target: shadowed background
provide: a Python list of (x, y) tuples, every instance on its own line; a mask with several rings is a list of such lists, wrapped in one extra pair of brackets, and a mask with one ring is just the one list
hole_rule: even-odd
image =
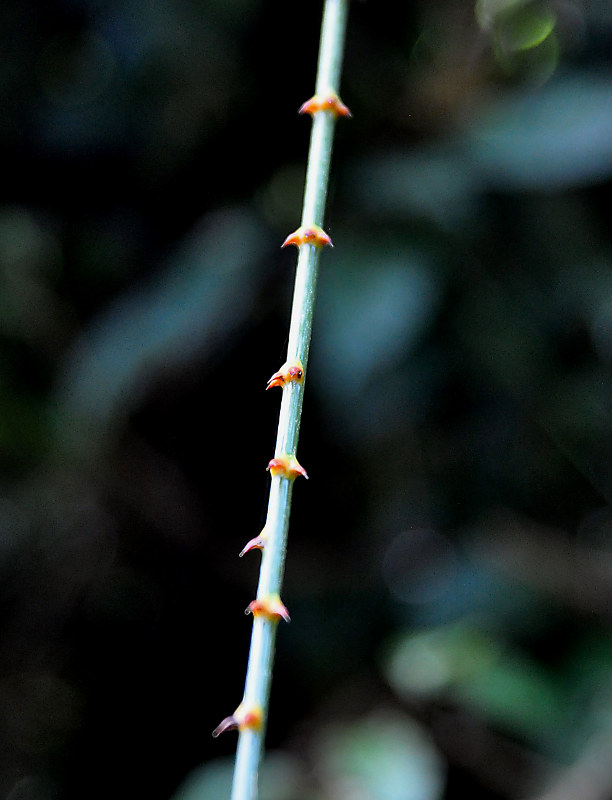
[[(607, 0), (432, 0), (408, 3), (355, 1), (351, 6), (341, 94), (354, 116), (338, 122), (326, 225), (336, 247), (323, 253), (299, 452), (311, 480), (296, 485), (283, 597), (293, 621), (279, 630), (262, 800), (448, 800), (459, 797), (603, 800), (612, 796), (612, 251), (608, 208), (612, 185), (612, 11)], [(260, 556), (236, 554), (263, 526), (280, 393), (264, 391), (267, 378), (284, 362), (295, 255), (279, 245), (299, 223), (310, 122), (295, 112), (313, 92), (322, 4), (255, 0), (68, 0), (43, 4), (4, 0), (0, 7), (0, 149), (4, 162), (0, 191), (0, 797), (15, 800), (131, 799), (216, 800), (226, 796), (236, 735), (213, 740), (210, 732), (241, 700), (251, 623), (242, 613), (254, 595)]]

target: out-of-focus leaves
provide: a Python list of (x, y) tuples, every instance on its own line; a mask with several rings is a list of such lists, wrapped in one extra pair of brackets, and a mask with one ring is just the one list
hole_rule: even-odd
[(506, 50), (527, 50), (538, 46), (551, 34), (555, 26), (555, 17), (550, 8), (542, 3), (531, 3), (521, 7), (514, 13), (502, 20), (498, 34), (501, 46)]
[(513, 13), (518, 8), (524, 4), (525, 0), (476, 0), (474, 6), (475, 16), (478, 23), (483, 29), (489, 29), (500, 16)]
[(486, 716), (491, 724), (499, 726), (516, 736), (525, 737), (537, 744), (557, 739), (560, 727), (566, 720), (568, 698), (559, 691), (552, 678), (534, 661), (497, 640), (496, 636), (462, 620), (459, 624), (417, 634), (410, 634), (395, 645), (387, 661), (386, 670), (389, 681), (400, 694), (450, 697), (474, 713)]
[(445, 230), (458, 230), (476, 217), (482, 203), (482, 194), (487, 191), (550, 191), (599, 183), (612, 176), (612, 80), (604, 75), (570, 73), (534, 91), (509, 92), (487, 105), (471, 119), (465, 131), (455, 138), (412, 148), (408, 151), (374, 153), (356, 160), (348, 174), (350, 200), (375, 220), (424, 219)]
[(384, 671), (391, 686), (400, 694), (428, 696), (442, 693), (459, 681), (466, 680), (487, 670), (499, 656), (500, 647), (493, 637), (474, 624), (463, 620), (459, 623), (398, 637), (389, 648), (384, 660)]
[(22, 205), (0, 207), (0, 333), (27, 342), (44, 350), (52, 351), (62, 337), (60, 333), (65, 310), (52, 287), (57, 281), (62, 263), (61, 247), (52, 229)]
[[(259, 797), (263, 800), (307, 800), (307, 796), (303, 793), (303, 778), (298, 765), (292, 757), (284, 753), (272, 751), (267, 754), (260, 771)], [(219, 800), (230, 797), (235, 759), (215, 759), (190, 773), (170, 800)]]
[(489, 188), (512, 191), (521, 190), (549, 191), (588, 185), (606, 180), (612, 173), (612, 80), (609, 76), (574, 72), (558, 78), (537, 91), (511, 94), (489, 105), (470, 127), (466, 140), (467, 155), (477, 173)]
[(358, 796), (364, 800), (435, 800), (441, 797), (444, 786), (444, 765), (425, 730), (408, 717), (397, 713), (389, 714), (379, 712), (361, 720), (331, 727), (323, 735), (318, 744), (324, 788), (323, 797), (330, 800)]
[(426, 220), (445, 230), (453, 230), (466, 223), (477, 210), (477, 194), (482, 188), (480, 177), (474, 172), (457, 142), (439, 142), (434, 145), (413, 148), (405, 152), (380, 152), (360, 157), (348, 174), (351, 201), (359, 205), (372, 219), (390, 221), (407, 218)]
[(475, 15), (480, 26), (486, 30), (494, 27), (504, 49), (519, 50), (527, 49), (537, 46), (553, 31), (555, 23), (555, 17), (549, 5), (538, 0), (531, 2), (524, 0), (477, 0), (475, 7)]
[(60, 388), (57, 397), (57, 435), (60, 443), (76, 448), (81, 452), (94, 451), (104, 442), (112, 424), (126, 416), (153, 377), (203, 356), (209, 356), (231, 331), (235, 330), (252, 307), (252, 299), (260, 277), (258, 262), (267, 249), (267, 237), (256, 216), (244, 209), (218, 213), (203, 221), (183, 243), (154, 281), (117, 299), (82, 333), (72, 349), (61, 372)]
[(312, 378), (317, 386), (324, 387), (333, 382), (334, 392), (320, 392), (341, 413), (349, 415), (348, 423), (355, 431), (360, 430), (371, 415), (364, 392), (375, 381), (393, 384), (393, 374), (400, 362), (408, 357), (432, 321), (440, 298), (434, 276), (423, 254), (401, 242), (375, 242), (355, 250), (346, 245), (342, 254), (333, 253), (327, 260), (317, 312), (317, 322), (313, 344), (318, 355), (312, 366)]
[[(600, 466), (607, 461), (610, 451), (610, 432), (612, 420), (606, 398), (606, 388), (609, 384), (609, 375), (599, 366), (568, 376), (554, 372), (555, 361), (552, 338), (543, 324), (541, 314), (544, 309), (544, 301), (539, 315), (500, 290), (500, 286), (489, 280), (482, 280), (465, 293), (462, 303), (457, 309), (457, 335), (465, 341), (465, 353), (488, 372), (509, 394), (530, 406), (539, 423), (563, 453), (609, 501), (612, 496), (612, 486), (608, 472)], [(462, 325), (469, 318), (470, 324)]]
[(450, 538), (430, 529), (410, 529), (395, 536), (388, 545), (382, 561), (382, 578), (393, 596), (403, 604), (405, 613), (418, 626), (446, 625), (464, 617), (482, 613), (494, 613), (500, 618), (516, 618), (528, 606), (533, 607), (534, 599), (531, 593), (526, 593), (474, 559), (468, 559)]
[(44, 422), (44, 409), (41, 405), (39, 397), (27, 397), (22, 393), (18, 393), (14, 390), (6, 389), (0, 385), (0, 447), (3, 462), (20, 467), (29, 463), (31, 458), (40, 459), (47, 451), (48, 444)]
[(535, 662), (517, 653), (505, 653), (503, 657), (495, 661), (491, 668), (483, 670), (477, 675), (454, 686), (453, 694), (460, 703), (487, 717), (492, 724), (501, 726), (509, 732), (526, 738), (539, 747), (545, 747), (551, 740), (556, 742), (563, 721), (567, 698), (557, 691), (553, 681)]
[[(51, 36), (43, 48), (37, 51), (36, 77), (45, 101), (32, 107), (36, 138), (42, 146), (57, 154), (86, 157), (93, 152), (118, 152), (138, 145), (138, 156), (143, 167), (158, 176), (171, 165), (176, 168), (193, 153), (204, 137), (218, 130), (230, 111), (230, 96), (248, 88), (241, 65), (240, 35), (258, 5), (236, 1), (223, 4), (211, 3), (207, 14), (199, 4), (109, 2), (92, 9), (88, 27)], [(201, 91), (202, 84), (209, 86), (208, 91)]]
[(560, 49), (555, 31), (556, 17), (549, 3), (542, 0), (484, 0), (476, 3), (476, 17), (480, 26), (492, 36), (494, 51), (498, 62), (505, 71), (533, 84), (543, 84), (553, 75), (559, 63)]

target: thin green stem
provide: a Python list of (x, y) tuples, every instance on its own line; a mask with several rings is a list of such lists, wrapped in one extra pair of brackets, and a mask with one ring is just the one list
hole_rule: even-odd
[[(278, 617), (254, 614), (252, 634), (245, 686), (241, 709), (260, 709), (262, 724), (253, 726), (239, 725), (239, 736), (231, 800), (256, 800), (258, 793), (258, 772), (263, 753), (265, 731)], [(257, 597), (261, 601), (279, 595), (282, 586), (293, 483), (293, 478), (277, 474), (272, 475)], [(320, 253), (320, 246), (303, 242), (299, 247), (287, 355), (287, 363), (301, 362), (305, 372), (308, 359)], [(323, 227), (336, 114), (327, 111), (313, 113), (313, 118), (301, 225)], [(349, 0), (325, 0), (320, 43), (316, 85), (316, 95), (334, 95), (338, 92)], [(287, 456), (295, 457), (298, 442), (305, 382), (288, 381), (283, 387), (275, 451), (275, 457)]]

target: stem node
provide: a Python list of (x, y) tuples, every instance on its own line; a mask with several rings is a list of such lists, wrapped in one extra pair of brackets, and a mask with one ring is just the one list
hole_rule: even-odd
[(305, 469), (302, 467), (294, 456), (287, 454), (282, 454), (271, 459), (267, 468), (273, 477), (280, 476), (292, 480), (300, 476), (309, 479)]
[(331, 113), (335, 118), (340, 117), (351, 117), (352, 115), (348, 107), (343, 103), (334, 91), (324, 95), (316, 94), (304, 103), (300, 108), (298, 113), (303, 114), (309, 114), (312, 116), (319, 112), (324, 112)]
[(281, 368), (271, 376), (267, 384), (266, 389), (278, 386), (282, 387), (288, 382), (302, 383), (304, 376), (304, 369), (301, 360), (297, 359), (292, 362), (285, 362)]
[(314, 224), (312, 225), (305, 225), (301, 226), (287, 237), (284, 241), (281, 247), (285, 247), (289, 245), (294, 245), (298, 248), (305, 244), (313, 245), (316, 248), (321, 248), (327, 245), (333, 248), (333, 244), (329, 235), (319, 226)]
[(258, 598), (250, 603), (245, 612), (245, 614), (253, 613), (254, 618), (261, 617), (273, 622), (277, 622), (281, 619), (290, 623), (290, 616), (286, 607), (282, 602), (279, 595), (273, 594), (262, 598)]

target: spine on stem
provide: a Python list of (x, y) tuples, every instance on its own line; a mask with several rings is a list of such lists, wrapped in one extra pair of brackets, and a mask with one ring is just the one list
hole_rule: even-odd
[(334, 130), (337, 117), (350, 117), (350, 112), (338, 96), (339, 83), (349, 0), (325, 0), (320, 42), (315, 94), (301, 106), (298, 112), (312, 116), (312, 126), (301, 225), (283, 241), (282, 247), (294, 245), (298, 253), (286, 362), (268, 381), (267, 388), (280, 387), (282, 391), (281, 404), (274, 455), (267, 467), (271, 477), (266, 523), (261, 533), (246, 544), (240, 556), (257, 548), (262, 554), (259, 582), (256, 597), (245, 611), (254, 618), (243, 699), (234, 713), (222, 721), (212, 734), (216, 736), (227, 730), (237, 729), (239, 733), (231, 800), (256, 800), (258, 792), (258, 771), (262, 758), (277, 625), (280, 620), (290, 622), (289, 614), (280, 597), (283, 578), (293, 483), (297, 477), (309, 478), (296, 456), (309, 351), (320, 252), (324, 246), (333, 246), (330, 237), (323, 229)]

